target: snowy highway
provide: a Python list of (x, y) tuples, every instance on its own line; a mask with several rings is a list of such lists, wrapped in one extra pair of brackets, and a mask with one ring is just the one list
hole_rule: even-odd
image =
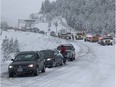
[[(116, 56), (116, 44), (115, 21), (115, 4), (116, 4), (115, 0), (1, 0), (1, 7), (2, 15), (1, 13), (0, 34), (0, 87), (116, 87), (115, 73), (116, 67), (115, 68)], [(47, 68), (44, 71), (44, 66), (48, 66), (46, 62), (49, 62), (49, 65), (56, 66), (57, 61), (59, 62), (58, 58), (65, 55), (64, 54), (67, 53), (66, 57), (70, 57), (74, 58), (75, 53), (76, 55), (74, 61), (67, 61), (66, 64), (63, 64), (64, 60), (60, 61), (60, 66), (57, 67)], [(62, 56), (60, 53), (56, 51), (58, 46), (62, 46), (64, 44), (71, 44), (70, 50), (63, 48)], [(17, 61), (18, 57), (17, 53), (21, 53), (23, 55), (22, 51), (28, 51), (23, 53), (25, 54), (26, 52), (27, 57), (19, 57), (20, 61)], [(27, 74), (27, 72), (32, 73), (33, 71), (33, 75), (27, 76), (16, 76), (17, 74), (22, 73)], [(38, 52), (43, 50), (55, 50), (54, 52), (43, 53), (42, 55)], [(52, 54), (53, 57), (47, 55), (47, 60), (43, 54)], [(30, 51), (34, 51), (33, 54), (30, 55)], [(16, 69), (16, 75), (13, 73)], [(14, 64), (8, 65), (13, 62)], [(39, 74), (39, 68), (41, 71)], [(32, 76), (36, 74), (38, 76)], [(12, 61), (14, 60), (17, 62)], [(9, 71), (12, 70), (12, 72)]]
[[(99, 56), (96, 56), (97, 52), (97, 51), (104, 51), (96, 48), (108, 49), (106, 48), (113, 49), (113, 47), (109, 46), (105, 48), (100, 46), (96, 43), (95, 44), (91, 43), (84, 44), (86, 43), (82, 41), (73, 41), (69, 42), (71, 43), (75, 46), (76, 50), (76, 60), (72, 62), (68, 61), (66, 65), (58, 67), (47, 69), (49, 68), (47, 68), (45, 73), (40, 73), (39, 76), (20, 77), (16, 77), (10, 78), (9, 79), (8, 74), (7, 72), (3, 72), (1, 75), (1, 87), (113, 87), (114, 83), (113, 81), (110, 85), (111, 86), (105, 85), (103, 85), (104, 81), (109, 79), (111, 78), (107, 76), (106, 71), (107, 71), (107, 74), (110, 71), (112, 71), (110, 75), (112, 74), (114, 77), (114, 71), (110, 70), (112, 66), (112, 68), (114, 68), (113, 66), (114, 62), (114, 58), (109, 59), (107, 57), (105, 61), (110, 61), (111, 63), (111, 65), (107, 62), (109, 65), (108, 69), (107, 67), (105, 72), (103, 69), (103, 71), (101, 70), (105, 67), (103, 62), (104, 61), (100, 61), (101, 57), (100, 59)], [(102, 57), (102, 59), (105, 59), (105, 57)], [(104, 67), (100, 67), (103, 64), (103, 65)], [(114, 55), (112, 55), (109, 57), (113, 56), (114, 57)], [(111, 85), (112, 83), (112, 86)]]

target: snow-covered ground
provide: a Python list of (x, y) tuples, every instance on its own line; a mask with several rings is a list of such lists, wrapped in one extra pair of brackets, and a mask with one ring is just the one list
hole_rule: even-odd
[(3, 34), (4, 35), (0, 36), (0, 42), (2, 43), (3, 38), (6, 36), (9, 38), (13, 37), (15, 39), (16, 37), (19, 41), (21, 50), (37, 50), (48, 49), (52, 49), (56, 48), (59, 44), (64, 43), (72, 43), (76, 49), (76, 60), (72, 62), (68, 62), (66, 65), (49, 69), (47, 68), (45, 73), (40, 73), (39, 76), (21, 77), (8, 78), (8, 71), (7, 69), (10, 62), (10, 61), (5, 62), (0, 64), (1, 68), (1, 83), (0, 81), (1, 87), (115, 87), (115, 45), (111, 46), (102, 46), (96, 43), (92, 43), (81, 41), (68, 41), (60, 39), (53, 37), (43, 35), (35, 33), (17, 32), (11, 31), (7, 31), (9, 32), (3, 32)]
[(5, 36), (7, 36), (9, 40), (10, 39), (13, 37), (14, 40), (17, 38), (20, 44), (20, 47), (22, 51), (27, 50), (36, 50), (47, 49), (51, 49), (52, 47), (52, 50), (55, 46), (56, 45), (61, 44), (59, 43), (63, 43), (66, 42), (62, 40), (57, 38), (54, 38), (50, 36), (40, 34), (36, 33), (26, 32), (21, 32), (10, 31), (6, 32), (3, 32), (3, 35), (1, 36), (1, 40), (5, 38)]

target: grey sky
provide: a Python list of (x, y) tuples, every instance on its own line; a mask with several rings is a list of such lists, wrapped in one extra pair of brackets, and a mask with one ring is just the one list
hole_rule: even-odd
[[(1, 11), (2, 21), (8, 21), (8, 24), (13, 26), (17, 26), (17, 20), (20, 19), (24, 19), (29, 18), (27, 17), (31, 14), (29, 13), (35, 13), (39, 12), (41, 5), (41, 3), (45, 0), (1, 0)], [(53, 1), (55, 0), (51, 0), (49, 1)]]

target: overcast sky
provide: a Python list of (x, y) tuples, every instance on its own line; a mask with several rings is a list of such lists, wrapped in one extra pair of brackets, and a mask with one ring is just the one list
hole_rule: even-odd
[[(29, 17), (30, 13), (38, 13), (41, 7), (41, 3), (45, 0), (1, 0), (1, 11), (2, 21), (8, 21), (8, 24), (13, 26), (17, 26), (18, 19), (25, 19)], [(51, 0), (49, 1), (53, 1), (55, 0)]]

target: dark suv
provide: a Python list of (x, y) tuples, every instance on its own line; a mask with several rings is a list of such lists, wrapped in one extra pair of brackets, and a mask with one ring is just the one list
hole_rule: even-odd
[(22, 74), (20, 75), (24, 74), (22, 75), (32, 74), (36, 76), (39, 74), (39, 71), (44, 72), (45, 72), (45, 60), (41, 54), (40, 53), (40, 52), (29, 51), (26, 51), (18, 53), (15, 57), (15, 59), (10, 59), (13, 61), (8, 67), (9, 77), (13, 77), (15, 75), (19, 75)]
[(60, 52), (56, 50), (43, 50), (41, 51), (40, 51), (43, 55), (45, 59), (45, 63), (46, 67), (50, 68), (54, 67), (58, 65), (62, 66), (64, 62), (65, 65), (66, 61), (65, 59)]
[(72, 61), (75, 60), (75, 49), (73, 45), (71, 44), (62, 44), (60, 45), (56, 48), (58, 49), (56, 50), (59, 50), (60, 52), (61, 48), (62, 45), (66, 48), (66, 55), (65, 56), (67, 59)]

